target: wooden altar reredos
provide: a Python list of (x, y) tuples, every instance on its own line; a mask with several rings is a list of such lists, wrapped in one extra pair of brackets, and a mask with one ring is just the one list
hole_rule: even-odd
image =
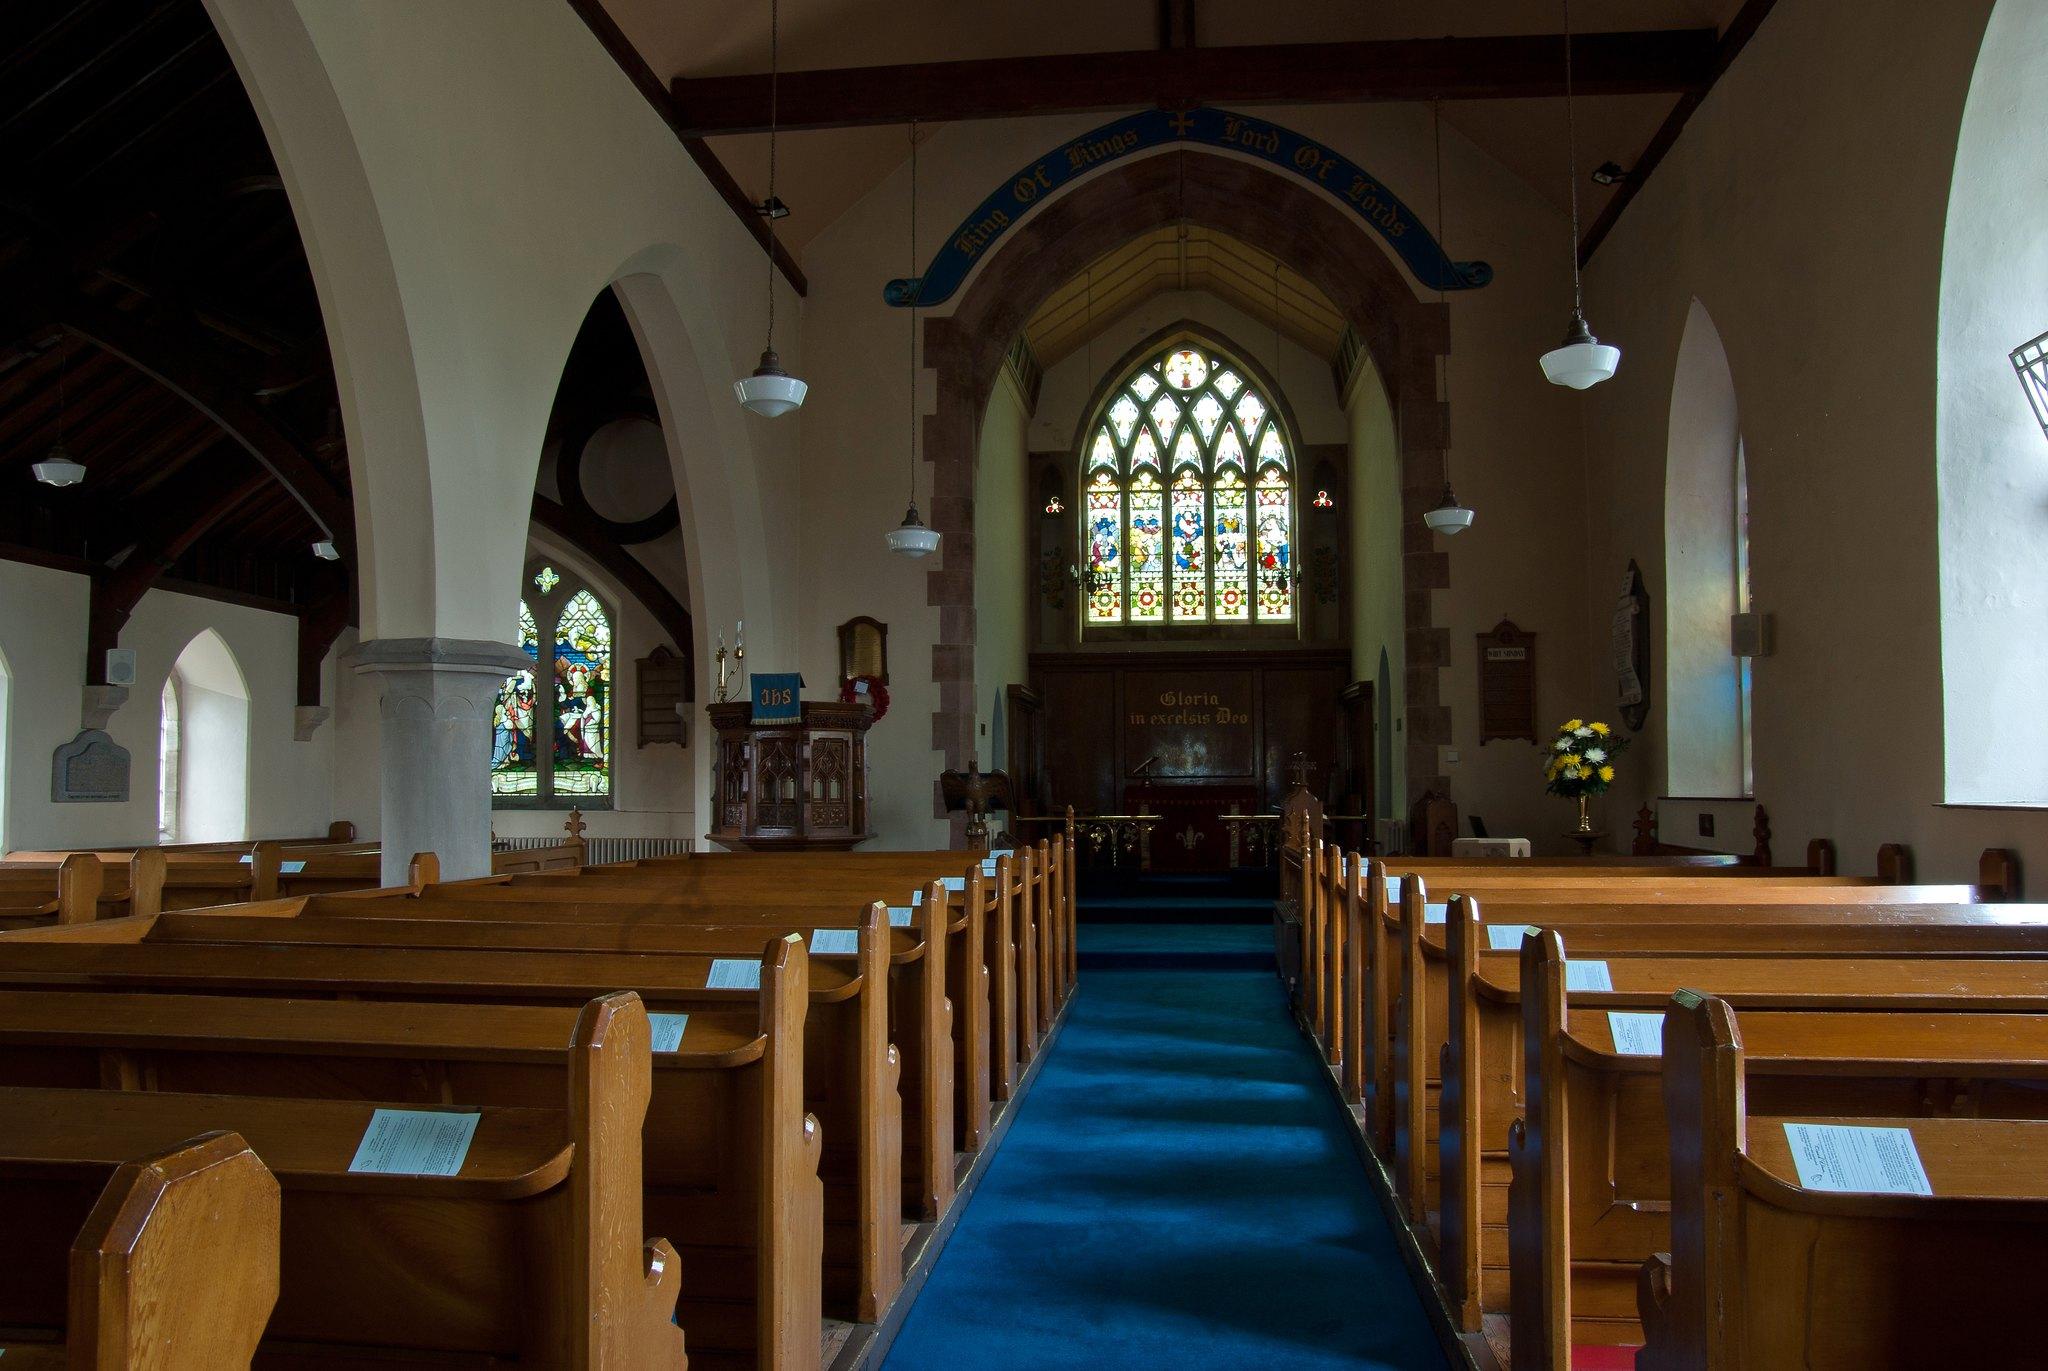
[(864, 739), (873, 715), (865, 705), (815, 701), (803, 702), (800, 723), (753, 724), (751, 701), (741, 699), (707, 706), (716, 741), (714, 781), (717, 799), (714, 827), (706, 837), (726, 848), (758, 850), (847, 850), (869, 838)]

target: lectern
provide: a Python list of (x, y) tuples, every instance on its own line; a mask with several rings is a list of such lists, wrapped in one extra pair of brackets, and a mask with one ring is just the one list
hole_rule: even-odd
[(751, 702), (743, 699), (707, 706), (716, 741), (714, 780), (716, 811), (709, 839), (727, 849), (843, 851), (869, 839), (864, 738), (873, 716), (865, 705), (817, 701), (802, 702), (800, 722), (753, 723)]

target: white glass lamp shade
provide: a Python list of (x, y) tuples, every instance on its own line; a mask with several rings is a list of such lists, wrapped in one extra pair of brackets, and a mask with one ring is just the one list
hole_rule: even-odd
[(340, 554), (333, 540), (323, 539), (313, 542), (312, 547), (312, 552), (315, 557), (325, 561), (340, 561)]
[(86, 476), (87, 468), (72, 458), (62, 445), (53, 446), (43, 460), (34, 464), (32, 470), (36, 479), (43, 484), (60, 488), (74, 486), (82, 482)]
[(1591, 332), (1582, 314), (1575, 311), (1563, 342), (1560, 346), (1542, 355), (1540, 362), (1546, 378), (1553, 384), (1583, 390), (1611, 378), (1618, 368), (1620, 348), (1600, 343)]
[(890, 551), (914, 559), (920, 559), (936, 551), (940, 547), (941, 535), (924, 524), (916, 507), (913, 503), (908, 509), (903, 524), (885, 534), (885, 541)]
[(780, 367), (778, 355), (771, 349), (765, 350), (754, 373), (733, 383), (738, 403), (748, 411), (766, 418), (775, 418), (799, 408), (804, 401), (808, 388), (807, 383), (790, 375)]
[(1425, 523), (1433, 532), (1451, 537), (1471, 526), (1475, 516), (1473, 510), (1460, 504), (1447, 484), (1440, 505), (1426, 512), (1423, 517)]

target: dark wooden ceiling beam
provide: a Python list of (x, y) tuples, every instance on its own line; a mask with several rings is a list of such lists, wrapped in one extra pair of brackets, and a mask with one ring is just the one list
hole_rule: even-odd
[(354, 523), (348, 496), (334, 486), (320, 463), (239, 392), (236, 385), (213, 372), (189, 342), (137, 320), (80, 299), (67, 304), (62, 320), (67, 329), (126, 361), (182, 397), (217, 424), (286, 486), (347, 556), (353, 549)]
[[(570, 4), (640, 94), (677, 135), (684, 148), (711, 185), (757, 242), (767, 249), (771, 244), (768, 228), (755, 203), (751, 201), (705, 142), (685, 128), (670, 92), (605, 9), (602, 0), (569, 0)], [(772, 244), (775, 266), (799, 296), (807, 295), (807, 279), (785, 246), (778, 241)]]
[(1578, 249), (1581, 266), (1585, 265), (1613, 230), (1630, 203), (1673, 146), (1695, 110), (1703, 103), (1713, 86), (1752, 39), (1777, 0), (1749, 0), (1725, 29), (1716, 47), (1708, 78), (1698, 89), (1684, 94), (1582, 239)]
[[(784, 129), (816, 129), (926, 121), (980, 119), (1155, 106), (1303, 104), (1550, 97), (1563, 95), (1563, 36), (1545, 34), (1501, 37), (1458, 37), (1214, 48), (1175, 48), (783, 72), (779, 84), (779, 124)], [(1710, 80), (1718, 40), (1712, 29), (1580, 34), (1572, 38), (1576, 93), (1589, 96), (1683, 93), (1702, 89)], [(769, 125), (769, 76), (676, 77), (670, 92), (685, 137), (761, 132)]]

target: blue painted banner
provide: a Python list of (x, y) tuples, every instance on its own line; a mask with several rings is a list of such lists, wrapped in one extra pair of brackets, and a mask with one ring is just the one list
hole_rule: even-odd
[(783, 674), (750, 674), (751, 698), (751, 723), (758, 724), (798, 723), (801, 719), (801, 689), (804, 681), (798, 673)]
[(1184, 141), (1253, 156), (1318, 185), (1346, 204), (1386, 241), (1427, 289), (1459, 290), (1483, 287), (1493, 279), (1492, 267), (1483, 261), (1454, 262), (1399, 197), (1357, 165), (1326, 146), (1276, 124), (1226, 110), (1200, 107), (1186, 111), (1145, 110), (1127, 116), (1066, 142), (1019, 172), (963, 219), (920, 278), (891, 280), (884, 288), (885, 299), (890, 305), (929, 307), (944, 303), (956, 292), (977, 261), (1034, 206), (1086, 172), (1151, 148)]

